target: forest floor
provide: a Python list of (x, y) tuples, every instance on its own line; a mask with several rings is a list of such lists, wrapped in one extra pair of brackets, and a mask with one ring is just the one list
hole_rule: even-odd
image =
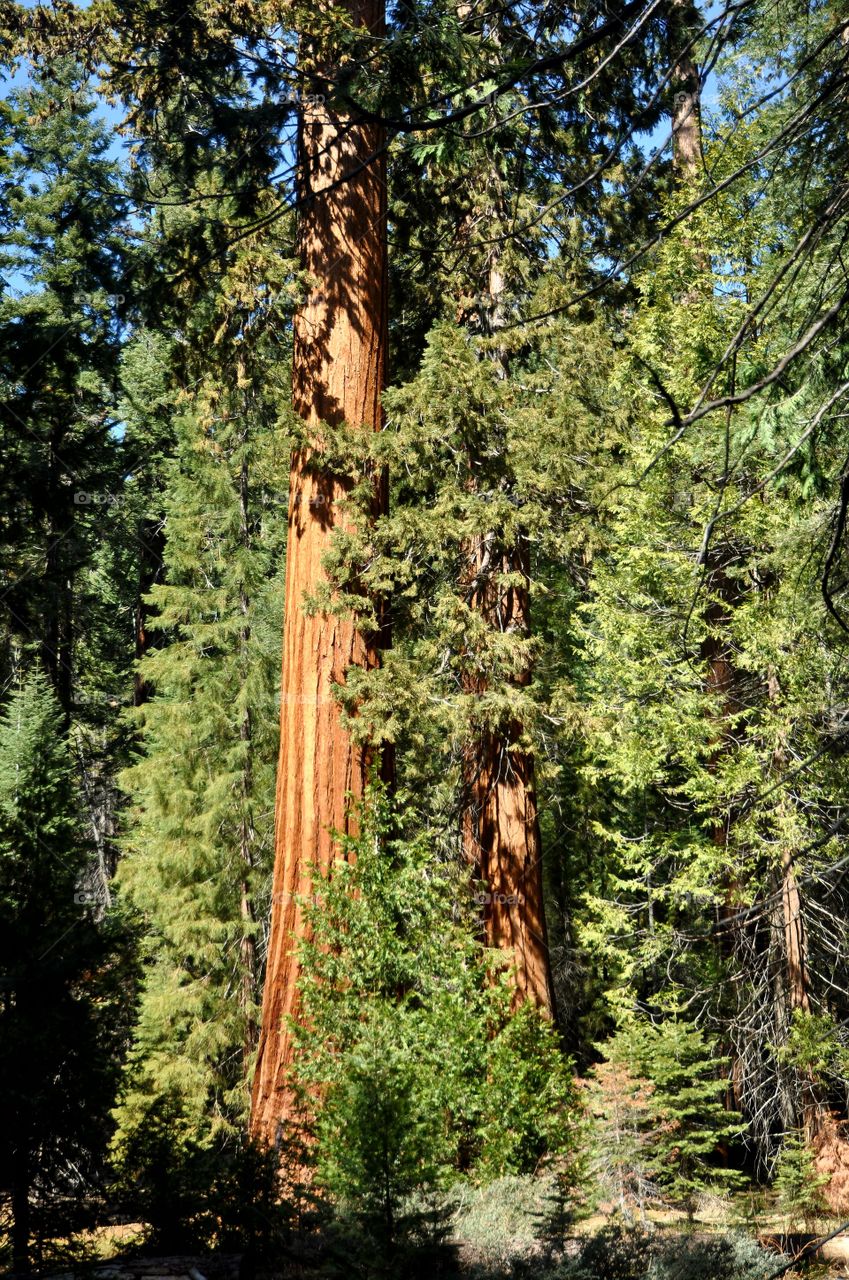
[[(297, 1280), (317, 1280), (325, 1275), (358, 1277), (373, 1274), (359, 1266), (327, 1271), (311, 1247), (303, 1251), (296, 1242), (279, 1257), (257, 1265), (243, 1255), (220, 1252), (156, 1255), (143, 1249), (144, 1223), (101, 1228), (87, 1237), (86, 1261), (42, 1270), (40, 1280)], [(840, 1222), (824, 1220), (789, 1235), (787, 1220), (768, 1212), (744, 1225), (714, 1205), (707, 1205), (692, 1221), (676, 1211), (648, 1210), (644, 1218), (649, 1231), (663, 1238), (668, 1251), (680, 1245), (683, 1258), (695, 1241), (708, 1242), (732, 1235), (744, 1235), (764, 1248), (767, 1259), (774, 1256), (776, 1274), (789, 1257), (805, 1248), (805, 1262), (785, 1272), (787, 1280), (849, 1280), (849, 1230), (842, 1231), (813, 1254), (805, 1247), (839, 1228)], [(407, 1259), (397, 1272), (399, 1280), (413, 1280), (420, 1275), (432, 1280), (511, 1280), (515, 1277), (546, 1277), (564, 1274), (552, 1262), (551, 1243), (525, 1229), (516, 1230), (517, 1221), (488, 1225), (486, 1213), (482, 1219), (468, 1216), (457, 1223), (468, 1231), (448, 1237), (449, 1263), (420, 1270)], [(578, 1256), (586, 1243), (622, 1221), (617, 1216), (598, 1213), (573, 1225), (556, 1252), (562, 1261)], [(684, 1263), (680, 1280), (688, 1280), (691, 1273)], [(394, 1272), (379, 1269), (384, 1279), (394, 1280)], [(702, 1280), (711, 1273), (700, 1268), (694, 1273)]]

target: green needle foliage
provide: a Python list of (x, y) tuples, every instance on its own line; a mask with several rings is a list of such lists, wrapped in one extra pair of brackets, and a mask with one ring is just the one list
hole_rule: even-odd
[(14, 1216), (11, 1263), (19, 1270), (50, 1255), (54, 1237), (67, 1238), (90, 1221), (91, 1204), (103, 1172), (110, 1131), (109, 1114), (121, 1067), (134, 975), (120, 956), (127, 943), (109, 918), (96, 922), (84, 881), (90, 853), (79, 811), (73, 759), (63, 728), (62, 711), (45, 675), (36, 667), (13, 693), (0, 718), (0, 1082), (7, 1110), (0, 1140), (0, 1176), (11, 1197)]
[(822, 1188), (830, 1181), (828, 1175), (818, 1172), (813, 1153), (802, 1132), (794, 1131), (785, 1136), (775, 1171), (773, 1184), (778, 1208), (786, 1217), (790, 1228), (801, 1223), (806, 1230), (813, 1230), (816, 1220), (828, 1211)]
[(5, 232), (0, 267), (8, 286), (0, 301), (0, 384), (6, 408), (1, 428), (4, 460), (0, 536), (4, 550), (4, 591), (0, 613), (6, 678), (23, 655), (37, 654), (56, 689), (69, 717), (79, 681), (80, 636), (95, 660), (105, 644), (85, 578), (107, 533), (111, 506), (120, 502), (121, 475), (118, 443), (113, 436), (125, 279), (131, 254), (126, 217), (127, 196), (119, 164), (108, 156), (110, 135), (96, 116), (96, 104), (81, 68), (66, 57), (12, 96), (6, 121), (9, 131), (4, 194)]
[(413, 1229), (418, 1213), (407, 1204), (412, 1193), (444, 1190), (461, 1176), (486, 1179), (508, 1173), (529, 1173), (546, 1159), (571, 1165), (577, 1144), (580, 1111), (568, 1061), (562, 1056), (554, 1029), (530, 1007), (511, 1012), (511, 995), (498, 959), (477, 942), (469, 878), (453, 865), (435, 860), (430, 838), (410, 831), (404, 814), (375, 786), (360, 811), (360, 834), (340, 840), (340, 856), (328, 878), (317, 883), (315, 899), (305, 905), (315, 936), (303, 949), (303, 1022), (298, 1024), (298, 1081), (307, 1110), (316, 1096), (322, 1100), (315, 1117), (318, 1179), (384, 1244)]
[[(729, 1062), (716, 1055), (715, 1047), (697, 1027), (672, 1018), (656, 1023), (633, 1019), (604, 1045), (605, 1060), (615, 1071), (599, 1069), (597, 1091), (600, 1113), (599, 1160), (616, 1164), (615, 1181), (636, 1187), (638, 1203), (656, 1195), (684, 1207), (691, 1216), (701, 1191), (727, 1191), (743, 1184), (738, 1172), (722, 1164), (722, 1151), (740, 1135), (740, 1118), (727, 1110), (721, 1096), (723, 1087), (717, 1075)], [(622, 1080), (630, 1082), (623, 1091)], [(628, 1105), (622, 1109), (623, 1095)]]
[(220, 417), (213, 426), (187, 411), (177, 420), (178, 446), (166, 500), (165, 582), (151, 591), (152, 628), (167, 641), (144, 658), (140, 669), (153, 697), (138, 711), (139, 759), (121, 778), (134, 803), (119, 880), (122, 897), (138, 915), (144, 930), (145, 977), (131, 1075), (119, 1115), (121, 1135), (145, 1125), (147, 1112), (168, 1100), (192, 1140), (235, 1137), (246, 1115), (249, 1064), (257, 1018), (262, 928), (267, 909), (272, 837), (280, 585), (277, 569), (281, 551), (278, 519), (283, 484), (276, 441), (259, 431), (246, 440), (241, 421)]

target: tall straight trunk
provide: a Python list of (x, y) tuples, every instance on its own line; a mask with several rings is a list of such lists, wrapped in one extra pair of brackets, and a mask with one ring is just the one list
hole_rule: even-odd
[[(543, 899), (542, 848), (535, 785), (534, 755), (521, 744), (523, 726), (516, 719), (494, 730), (483, 730), (466, 744), (463, 761), (462, 837), (465, 857), (483, 886), (483, 921), (486, 944), (509, 956), (516, 1003), (530, 1002), (553, 1018), (555, 1005)], [(500, 545), (495, 534), (479, 534), (467, 546), (467, 583), (470, 606), (481, 614), (490, 630), (523, 638), (530, 633), (529, 564), (528, 543), (520, 536), (509, 546)], [(494, 250), (489, 269), (489, 307), (483, 321), (493, 335), (503, 324), (502, 302), (505, 285), (498, 252)], [(486, 692), (486, 679), (472, 673), (465, 678), (465, 692), (473, 696)], [(513, 678), (517, 690), (530, 683), (531, 673), (528, 668)], [(496, 350), (494, 357), (507, 377), (508, 368), (507, 350)], [(509, 586), (502, 580), (509, 574)]]
[[(325, 873), (334, 857), (333, 831), (349, 830), (348, 797), (362, 794), (368, 762), (367, 753), (354, 745), (342, 725), (334, 691), (352, 663), (366, 668), (378, 662), (380, 636), (359, 631), (352, 617), (305, 611), (304, 598), (323, 578), (322, 560), (344, 518), (339, 505), (349, 491), (346, 481), (323, 467), (308, 443), (293, 452), (290, 482), (272, 915), (252, 1109), (252, 1133), (263, 1142), (275, 1144), (295, 1105), (292, 1087), (293, 1040), (286, 1020), (299, 1014), (297, 941), (305, 936), (304, 918), (295, 895), (309, 896), (313, 879), (312, 865)], [(308, 100), (303, 107), (300, 147), (300, 255), (312, 290), (295, 319), (293, 402), (313, 444), (320, 444), (321, 422), (377, 430), (382, 425), (381, 394), (384, 388), (387, 336), (386, 187), (382, 129), (355, 122), (332, 105)], [(345, 9), (352, 22), (380, 37), (384, 27), (384, 0), (348, 0)]]
[(70, 723), (73, 693), (73, 582), (72, 549), (74, 541), (74, 511), (70, 503), (67, 488), (61, 483), (65, 469), (60, 459), (63, 432), (57, 428), (50, 432), (45, 504), (47, 543), (45, 562), (45, 609), (41, 642), (41, 658), (62, 708), (65, 725)]
[(700, 94), (700, 75), (689, 45), (691, 32), (699, 27), (697, 8), (688, 0), (672, 0), (669, 19), (671, 42), (675, 58), (671, 78), (674, 94), (672, 121), (673, 166), (683, 181), (694, 180), (702, 164), (702, 140)]
[[(809, 959), (802, 898), (792, 849), (782, 843), (780, 864), (776, 871), (779, 901), (773, 935), (780, 959), (775, 987), (777, 1040), (792, 1027), (795, 1013), (811, 1013)], [(796, 1069), (795, 1119), (800, 1120), (808, 1143), (812, 1142), (824, 1131), (823, 1120), (822, 1092), (812, 1070)], [(782, 734), (773, 754), (773, 768), (779, 779), (789, 763), (786, 741)], [(782, 693), (777, 673), (769, 672), (767, 687), (770, 703), (777, 707), (780, 703)], [(784, 839), (781, 827), (790, 803), (783, 789), (779, 788), (776, 804), (780, 839)]]
[[(668, 13), (669, 37), (674, 60), (670, 79), (674, 92), (671, 117), (673, 168), (678, 183), (687, 195), (695, 195), (703, 160), (700, 97), (700, 74), (690, 49), (691, 33), (698, 25), (698, 9), (688, 0), (671, 0)], [(711, 599), (704, 613), (709, 632), (701, 647), (701, 655), (706, 664), (705, 687), (715, 701), (716, 729), (711, 764), (715, 768), (731, 745), (727, 721), (738, 709), (735, 693), (736, 675), (727, 631), (737, 596), (727, 576), (727, 553), (710, 551), (703, 585)], [(712, 838), (725, 863), (721, 899), (716, 909), (720, 958), (731, 964), (739, 943), (738, 886), (728, 855), (731, 818), (717, 816), (712, 828)], [(685, 304), (695, 303), (699, 295), (699, 279), (710, 273), (710, 257), (702, 248), (689, 243), (696, 283), (688, 285), (680, 300)], [(728, 1106), (740, 1108), (743, 1100), (745, 1067), (739, 1052), (731, 1051)]]
[(156, 583), (161, 580), (165, 543), (163, 521), (144, 520), (137, 538), (138, 554), (138, 581), (134, 611), (135, 664), (133, 682), (133, 706), (142, 706), (150, 699), (150, 688), (138, 665), (149, 651), (151, 638), (149, 627), (150, 610), (144, 600)]
[[(806, 933), (803, 912), (802, 897), (795, 869), (795, 861), (792, 850), (785, 845), (782, 849), (780, 866), (778, 870), (781, 905), (781, 923), (783, 936), (785, 997), (791, 1017), (796, 1010), (810, 1012), (809, 973)], [(779, 778), (788, 765), (786, 743), (782, 735), (773, 754), (773, 769)], [(780, 703), (782, 692), (777, 674), (772, 670), (767, 677), (767, 690), (770, 703), (776, 708)], [(784, 789), (779, 789), (776, 805), (779, 820), (785, 815), (789, 803)]]

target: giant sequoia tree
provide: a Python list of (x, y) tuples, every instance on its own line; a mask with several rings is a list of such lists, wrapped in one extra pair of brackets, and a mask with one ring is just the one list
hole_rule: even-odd
[[(377, 661), (380, 634), (361, 630), (348, 602), (345, 610), (309, 607), (305, 596), (319, 588), (323, 575), (322, 557), (329, 550), (334, 531), (345, 527), (344, 504), (352, 483), (322, 457), (324, 424), (378, 429), (382, 419), (381, 396), (385, 385), (387, 330), (386, 195), (383, 130), (357, 119), (337, 85), (343, 25), (348, 24), (367, 50), (383, 37), (384, 17), (380, 1), (329, 13), (341, 26), (312, 39), (304, 33), (302, 65), (305, 100), (299, 125), (299, 240), (306, 298), (296, 313), (293, 364), (293, 403), (304, 432), (293, 453), (290, 483), (276, 815), (276, 845), (271, 927), (252, 1115), (253, 1132), (272, 1143), (291, 1105), (292, 1038), (286, 1020), (298, 1011), (298, 960), (292, 946), (303, 931), (301, 896), (309, 895), (313, 866), (324, 872), (333, 858), (333, 832), (347, 829), (349, 797), (361, 795), (370, 758), (342, 726), (335, 686), (344, 685), (349, 665), (368, 667)], [(373, 498), (380, 503), (379, 481)]]

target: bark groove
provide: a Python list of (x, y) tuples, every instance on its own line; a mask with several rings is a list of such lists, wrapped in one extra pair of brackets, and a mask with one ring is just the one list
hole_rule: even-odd
[[(339, 505), (349, 491), (345, 479), (324, 469), (315, 458), (322, 422), (377, 429), (382, 425), (381, 395), (385, 384), (386, 320), (386, 192), (381, 129), (356, 123), (324, 103), (309, 101), (303, 107), (300, 160), (302, 215), (299, 232), (301, 262), (309, 278), (309, 295), (296, 316), (292, 404), (307, 426), (307, 444), (293, 452), (290, 480), (272, 913), (258, 1054), (252, 1101), (252, 1133), (262, 1141), (275, 1144), (294, 1104), (290, 1078), (294, 1045), (285, 1019), (299, 1014), (297, 941), (304, 936), (304, 918), (295, 895), (310, 896), (313, 866), (325, 871), (335, 855), (331, 831), (347, 829), (347, 797), (362, 795), (367, 764), (366, 753), (354, 747), (341, 721), (333, 685), (343, 684), (349, 665), (371, 666), (378, 661), (379, 637), (359, 631), (353, 618), (304, 611), (304, 598), (323, 578), (323, 559), (335, 530), (345, 523)], [(377, 35), (383, 30), (383, 5), (376, 1), (347, 6), (353, 20)]]

